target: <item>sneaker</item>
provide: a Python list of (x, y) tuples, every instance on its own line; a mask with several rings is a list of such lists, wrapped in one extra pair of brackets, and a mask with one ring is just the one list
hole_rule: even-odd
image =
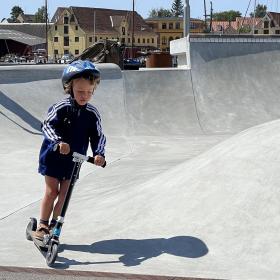
[(42, 240), (44, 239), (44, 235), (49, 234), (49, 228), (48, 226), (43, 224), (39, 224), (39, 226), (35, 232), (34, 233), (34, 238), (39, 239), (37, 240)]

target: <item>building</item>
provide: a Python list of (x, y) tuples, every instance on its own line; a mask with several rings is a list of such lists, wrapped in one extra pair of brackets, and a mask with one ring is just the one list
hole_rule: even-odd
[(46, 48), (46, 28), (45, 24), (39, 23), (0, 23), (0, 57), (7, 55), (26, 55), (36, 51), (37, 49), (41, 49)]
[[(76, 56), (80, 54), (91, 45), (101, 39), (105, 39), (116, 40), (125, 45), (129, 49), (134, 48), (134, 52), (137, 50), (142, 51), (157, 48), (157, 35), (137, 12), (134, 12), (134, 18), (132, 12), (133, 11), (94, 8), (84, 7), (59, 7), (56, 11), (52, 19), (53, 26), (50, 29), (48, 33), (48, 52), (50, 56), (56, 59), (60, 58), (64, 55), (71, 55)], [(132, 33), (134, 33), (134, 39), (132, 43)], [(134, 29), (133, 26), (133, 17), (134, 19)]]
[[(169, 51), (170, 41), (184, 37), (184, 21), (182, 17), (165, 17), (163, 18), (149, 18), (145, 20), (146, 22), (153, 30), (158, 35), (157, 46), (161, 51)], [(201, 20), (192, 18), (190, 24), (190, 33), (200, 33), (204, 32), (204, 22)]]
[(254, 28), (260, 27), (260, 24), (262, 20), (261, 18), (245, 17), (238, 17), (233, 21), (212, 21), (212, 26), (211, 33), (214, 34), (250, 34), (252, 33)]
[(276, 34), (280, 34), (280, 13), (272, 12), (267, 12), (267, 14), (261, 19), (261, 23), (257, 26), (255, 28), (254, 33), (257, 34), (269, 34), (273, 35)]
[(17, 18), (17, 22), (22, 23), (35, 23), (35, 15), (29, 14), (20, 14)]

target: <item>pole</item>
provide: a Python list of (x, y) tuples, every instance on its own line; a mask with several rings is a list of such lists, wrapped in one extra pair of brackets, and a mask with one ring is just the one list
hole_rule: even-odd
[(207, 30), (207, 13), (206, 4), (206, 0), (204, 0), (204, 20), (205, 18), (204, 22), (205, 26), (205, 30)]
[(133, 55), (134, 42), (134, 18), (135, 4), (134, 0), (133, 1), (133, 5), (132, 20), (132, 38), (131, 53), (131, 57), (133, 60), (134, 54)]
[(211, 0), (210, 5), (211, 5), (210, 20), (210, 32), (212, 32), (212, 28), (213, 16), (213, 4)]
[(97, 42), (95, 41), (96, 33), (96, 11), (94, 11), (94, 29), (93, 42)]
[(252, 33), (254, 36), (255, 30), (255, 25), (256, 11), (256, 0), (254, 2), (254, 15), (253, 20)]
[(190, 9), (189, 0), (185, 0), (184, 9), (184, 37), (187, 37), (189, 35), (190, 29)]
[(45, 24), (46, 40), (46, 58), (48, 62), (48, 13), (47, 0), (45, 0)]

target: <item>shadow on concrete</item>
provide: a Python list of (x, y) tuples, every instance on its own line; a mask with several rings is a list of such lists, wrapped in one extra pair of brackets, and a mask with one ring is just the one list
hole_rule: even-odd
[[(0, 104), (7, 109), (16, 115), (29, 125), (34, 129), (40, 132), (41, 132), (41, 124), (40, 120), (39, 120), (33, 116), (21, 106), (17, 103), (4, 94), (1, 90), (0, 92)], [(1, 114), (12, 122), (20, 127), (26, 131), (33, 134), (37, 134), (41, 135), (41, 133), (35, 133), (27, 129), (13, 120), (5, 114), (4, 113), (0, 111)]]
[(60, 251), (68, 250), (91, 253), (94, 254), (104, 254), (121, 255), (118, 261), (98, 262), (81, 262), (74, 260), (70, 260), (66, 258), (58, 256), (57, 261), (56, 268), (66, 268), (75, 265), (103, 264), (106, 263), (121, 263), (125, 266), (138, 266), (144, 261), (161, 255), (162, 254), (170, 254), (176, 256), (187, 258), (197, 258), (202, 257), (208, 253), (208, 249), (205, 243), (200, 239), (190, 236), (176, 236), (168, 239), (162, 238), (138, 240), (130, 239), (126, 239), (106, 240), (94, 243), (90, 245), (74, 245), (62, 244), (60, 247)]

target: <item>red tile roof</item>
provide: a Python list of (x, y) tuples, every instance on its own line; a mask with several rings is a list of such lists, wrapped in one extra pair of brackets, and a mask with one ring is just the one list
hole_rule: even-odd
[[(52, 20), (53, 22), (57, 22), (62, 23), (63, 18), (64, 17), (60, 15), (66, 10), (70, 12), (74, 16), (73, 21), (74, 19), (77, 23), (85, 32), (90, 33), (94, 33), (94, 17), (95, 19), (95, 32), (103, 34), (111, 34), (118, 33), (116, 28), (120, 25), (120, 23), (123, 18), (127, 20), (129, 27), (129, 32), (132, 32), (132, 11), (124, 10), (118, 10), (97, 8), (83, 7), (71, 7), (67, 8), (59, 7), (56, 12)], [(135, 36), (138, 32), (138, 34), (157, 36), (156, 35), (140, 15), (135, 11), (134, 14), (134, 30)]]

